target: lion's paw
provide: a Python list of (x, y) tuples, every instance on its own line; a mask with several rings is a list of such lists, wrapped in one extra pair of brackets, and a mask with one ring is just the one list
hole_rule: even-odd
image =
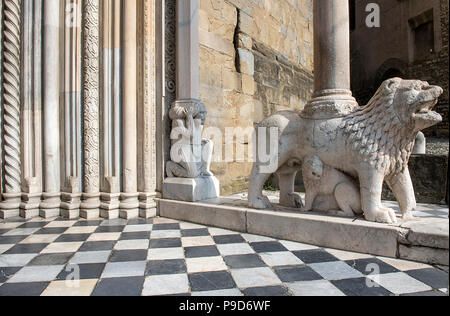
[(303, 208), (304, 206), (304, 204), (300, 194), (296, 193), (290, 193), (289, 195), (288, 193), (288, 198), (283, 204), (283, 206), (293, 208)]
[(273, 206), (270, 201), (266, 196), (262, 196), (255, 199), (249, 200), (249, 206), (250, 208), (259, 209), (269, 209), (273, 207)]
[[(380, 223), (393, 224), (397, 223), (397, 217), (394, 210), (389, 208), (381, 208), (375, 213), (375, 217), (373, 221)], [(370, 220), (372, 219), (367, 219)]]

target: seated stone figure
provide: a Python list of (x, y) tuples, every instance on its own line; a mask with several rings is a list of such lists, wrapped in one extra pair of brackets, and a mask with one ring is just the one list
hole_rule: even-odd
[(171, 135), (172, 145), (170, 157), (171, 161), (167, 162), (166, 171), (168, 177), (188, 178), (209, 177), (214, 175), (210, 171), (213, 149), (213, 143), (209, 140), (205, 140), (201, 138), (204, 124), (206, 117), (206, 108), (203, 103), (190, 101), (186, 102), (181, 101), (177, 101), (172, 107), (169, 114), (172, 124), (172, 130)]
[(356, 214), (362, 214), (361, 197), (357, 183), (350, 177), (335, 169), (323, 164), (319, 157), (315, 156), (306, 158), (303, 164), (302, 169), (306, 193), (305, 207), (301, 211), (322, 211), (332, 215), (342, 215), (348, 217), (352, 217)]

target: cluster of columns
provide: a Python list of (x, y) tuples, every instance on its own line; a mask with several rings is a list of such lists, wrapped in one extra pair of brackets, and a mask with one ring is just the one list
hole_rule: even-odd
[(156, 59), (156, 16), (162, 12), (162, 5), (153, 0), (2, 0), (0, 5), (1, 59), (1, 161), (2, 169), (0, 218), (19, 216), (29, 218), (37, 216), (50, 217), (61, 215), (70, 218), (81, 216), (85, 218), (121, 218), (150, 217), (156, 215), (157, 179), (156, 161), (157, 137)]

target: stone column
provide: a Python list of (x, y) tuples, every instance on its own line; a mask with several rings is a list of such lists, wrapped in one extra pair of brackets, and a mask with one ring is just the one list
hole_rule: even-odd
[(80, 213), (81, 217), (88, 219), (98, 218), (100, 214), (100, 185), (99, 180), (100, 176), (99, 163), (99, 70), (99, 0), (83, 0), (83, 86), (84, 105), (83, 109), (84, 127), (84, 190)]
[(177, 58), (177, 100), (198, 100), (199, 96), (199, 11), (199, 0), (177, 0), (177, 50), (176, 54)]
[(315, 70), (315, 92), (312, 100), (305, 108), (302, 114), (305, 118), (320, 119), (325, 119), (345, 116), (355, 110), (358, 106), (356, 101), (352, 96), (350, 89), (350, 46), (349, 5), (347, 0), (321, 0), (319, 1), (314, 1), (314, 8)]
[[(63, 113), (64, 131), (64, 185), (62, 195), (61, 212), (63, 217), (70, 218), (77, 218), (80, 214), (81, 198), (82, 194), (81, 181), (81, 143), (83, 138), (81, 132), (81, 62), (81, 0), (66, 0), (65, 14), (65, 20), (64, 55), (65, 59), (64, 68), (64, 109)], [(66, 15), (71, 14), (70, 20)]]
[(147, 218), (156, 216), (156, 203), (154, 199), (156, 196), (156, 150), (155, 146), (156, 130), (156, 53), (155, 15), (156, 3), (154, 0), (144, 0), (140, 2), (141, 6), (139, 12), (139, 56), (140, 63), (139, 72), (140, 83), (139, 87), (138, 118), (138, 130), (141, 132), (138, 138), (138, 184), (140, 207), (140, 217)]
[(21, 123), (20, 91), (22, 74), (21, 73), (21, 36), (22, 14), (22, 0), (4, 0), (3, 39), (2, 38), (3, 50), (2, 66), (3, 70), (2, 87), (2, 108), (3, 133), (4, 171), (4, 188), (3, 201), (0, 205), (0, 217), (3, 218), (18, 216), (21, 199), (21, 131), (20, 129)]
[[(206, 109), (205, 105), (199, 100), (199, 0), (177, 0), (176, 15), (177, 19), (176, 34), (176, 77), (177, 99), (171, 108), (186, 108), (197, 109), (196, 119), (204, 118), (205, 114), (201, 109)], [(184, 165), (180, 170), (180, 164), (170, 161), (166, 167), (169, 178), (165, 179), (163, 186), (163, 198), (193, 202), (207, 199), (216, 198), (219, 194), (219, 181), (208, 171), (210, 162), (206, 163), (206, 169), (203, 159), (203, 146), (200, 133), (196, 135), (190, 135), (190, 149), (184, 145), (185, 151), (191, 150), (192, 152), (197, 151), (197, 157), (202, 159), (201, 164), (191, 161), (181, 161)], [(190, 117), (179, 117), (178, 122), (184, 121), (184, 129), (188, 130)], [(212, 142), (204, 146), (209, 146), (208, 151), (212, 151)], [(177, 141), (172, 140), (172, 145)], [(186, 159), (191, 159), (194, 157), (190, 157)], [(201, 131), (201, 127), (197, 132)], [(185, 168), (188, 164), (189, 168)]]
[(101, 217), (109, 219), (115, 219), (119, 217), (120, 199), (120, 182), (121, 178), (120, 161), (121, 106), (122, 102), (121, 97), (121, 16), (122, 0), (103, 0), (103, 5), (102, 48), (103, 52), (102, 73), (102, 81), (103, 83), (102, 96), (102, 180), (101, 187), (102, 191), (101, 198)]
[(44, 187), (43, 200), (40, 206), (40, 215), (45, 218), (57, 216), (60, 214), (60, 198), (61, 194), (60, 165), (60, 126), (59, 122), (60, 102), (60, 41), (60, 24), (61, 0), (44, 0), (44, 17), (43, 50), (44, 52), (43, 61), (43, 145)]
[(42, 191), (41, 166), (42, 161), (41, 152), (41, 64), (41, 44), (42, 0), (24, 0), (23, 5), (24, 17), (22, 35), (22, 49), (23, 53), (22, 72), (21, 102), (22, 106), (22, 127), (22, 151), (22, 200), (20, 214), (23, 217), (28, 219), (39, 215), (39, 209)]
[[(0, 144), (0, 201), (2, 201), (3, 183), (2, 178), (3, 180), (3, 173), (2, 169), (3, 164), (2, 153), (2, 147)], [(0, 1), (0, 43), (3, 43), (3, 25), (1, 21), (3, 21), (3, 1)], [(4, 63), (2, 62), (3, 56), (3, 45), (0, 45), (0, 86), (2, 86), (3, 74), (2, 64)], [(2, 117), (3, 101), (1, 97), (0, 98), (0, 129), (2, 125)], [(1, 144), (1, 139), (0, 142)]]
[(138, 0), (127, 0), (123, 2), (123, 32), (122, 36), (123, 52), (123, 81), (122, 79), (123, 91), (123, 189), (120, 206), (120, 217), (126, 219), (139, 217), (139, 206), (137, 182), (137, 87), (137, 4)]

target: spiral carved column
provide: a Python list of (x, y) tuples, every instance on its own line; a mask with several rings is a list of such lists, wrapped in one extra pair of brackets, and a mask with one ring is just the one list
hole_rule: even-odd
[(2, 83), (3, 93), (3, 111), (2, 115), (4, 132), (3, 138), (4, 188), (3, 201), (0, 206), (0, 217), (5, 218), (11, 217), (19, 215), (19, 208), (21, 200), (21, 163), (20, 142), (21, 138), (20, 123), (20, 97), (21, 75), (21, 27), (22, 21), (21, 17), (22, 5), (22, 0), (4, 0), (3, 43), (4, 48), (2, 61), (3, 73)]

